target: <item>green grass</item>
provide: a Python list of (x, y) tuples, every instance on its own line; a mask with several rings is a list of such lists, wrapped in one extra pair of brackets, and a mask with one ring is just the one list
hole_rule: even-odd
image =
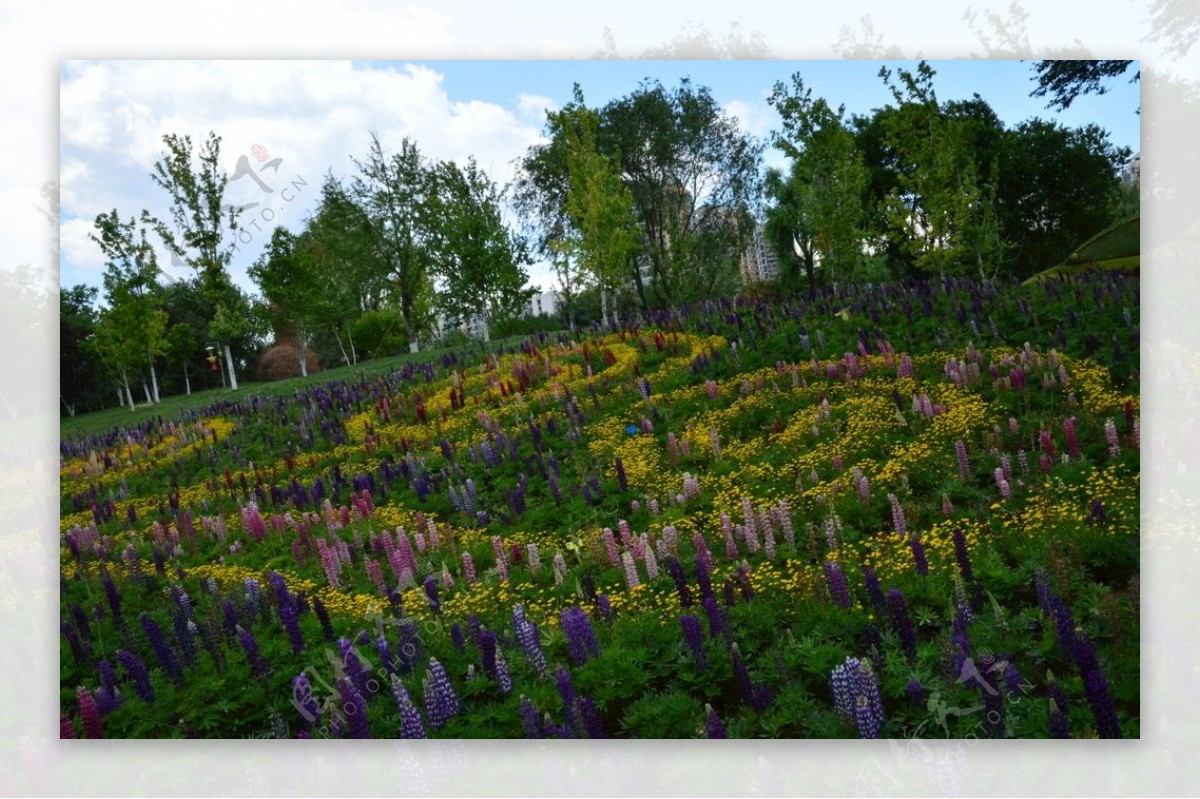
[[(70, 417), (62, 417), (60, 421), (60, 437), (64, 439), (100, 434), (114, 428), (134, 425), (159, 416), (169, 418), (188, 411), (206, 407), (216, 402), (258, 395), (263, 396), (291, 395), (295, 390), (335, 381), (387, 375), (409, 363), (430, 361), (450, 352), (463, 352), (463, 347), (435, 347), (415, 353), (407, 353), (326, 369), (308, 376), (269, 382), (240, 380), (237, 392), (226, 387), (162, 397), (158, 404), (139, 404), (131, 411), (128, 406), (107, 408)], [(487, 349), (494, 352), (520, 343), (532, 337), (520, 335), (491, 341)], [(480, 350), (477, 345), (470, 349), (477, 354)]]

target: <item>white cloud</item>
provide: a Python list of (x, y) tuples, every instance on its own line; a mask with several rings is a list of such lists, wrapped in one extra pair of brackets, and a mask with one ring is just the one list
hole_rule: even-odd
[(517, 104), (520, 111), (540, 123), (544, 121), (546, 112), (558, 111), (558, 105), (548, 97), (532, 94), (523, 93), (518, 96)]
[(74, 282), (85, 279), (83, 275), (91, 275), (94, 270), (94, 279), (87, 281), (98, 285), (104, 264), (103, 256), (98, 245), (89, 236), (94, 230), (94, 224), (92, 220), (80, 218), (73, 218), (62, 222), (60, 229), (60, 254), (65, 259), (69, 259), (72, 265), (79, 268), (80, 272)]
[[(235, 279), (249, 289), (244, 269), (261, 250), (274, 223), (297, 229), (315, 205), (325, 171), (344, 177), (354, 171), (350, 156), (365, 156), (371, 132), (377, 132), (386, 151), (395, 151), (404, 137), (412, 137), (426, 157), (463, 162), (471, 155), (501, 185), (513, 177), (513, 160), (540, 139), (543, 120), (539, 111), (552, 104), (547, 98), (522, 94), (511, 109), (487, 101), (449, 98), (439, 72), (422, 65), (361, 64), (344, 61), (262, 61), (168, 62), (118, 61), (94, 63), (67, 62), (62, 69), (61, 106), (63, 218), (90, 219), (98, 212), (116, 207), (124, 218), (146, 209), (159, 216), (168, 213), (166, 194), (150, 180), (149, 173), (165, 149), (162, 138), (165, 133), (189, 134), (197, 150), (211, 130), (220, 134), (222, 167), (232, 174), (240, 156), (248, 156), (255, 144), (266, 148), (270, 158), (283, 158), (277, 172), (254, 173), (273, 188), (297, 179), (307, 183), (289, 203), (277, 191), (266, 194), (246, 177), (230, 184), (226, 198), (235, 203), (261, 202), (247, 216), (260, 219), (261, 230), (245, 241), (232, 269)], [(96, 263), (87, 259), (86, 236), (64, 233), (63, 264), (84, 267)], [(251, 157), (248, 162), (257, 170), (261, 162)]]

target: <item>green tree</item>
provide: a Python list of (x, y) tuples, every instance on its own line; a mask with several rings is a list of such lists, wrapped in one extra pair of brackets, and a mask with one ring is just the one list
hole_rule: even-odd
[(228, 274), (228, 267), (236, 247), (237, 221), (241, 208), (223, 203), (229, 177), (219, 166), (221, 137), (211, 132), (195, 156), (190, 135), (164, 134), (165, 153), (155, 165), (150, 178), (166, 192), (170, 199), (170, 225), (143, 210), (143, 221), (153, 226), (169, 252), (196, 272), (200, 289), (211, 308), (210, 320), (222, 319), (210, 332), (223, 346), (232, 387), (235, 391), (238, 386), (228, 334), (250, 328), (247, 320), (235, 321), (234, 316), (249, 310), (239, 299)]
[(95, 305), (98, 289), (93, 286), (78, 284), (60, 291), (59, 331), (60, 335), (60, 400), (66, 413), (72, 417), (80, 410), (89, 410), (101, 407), (101, 400), (97, 388), (100, 376), (97, 372), (95, 362), (86, 350), (84, 342), (94, 333), (98, 317)]
[(138, 227), (135, 218), (122, 222), (115, 210), (96, 216), (95, 230), (91, 237), (99, 246), (106, 260), (103, 280), (105, 300), (108, 306), (101, 314), (99, 327), (103, 329), (103, 339), (110, 348), (121, 348), (120, 357), (110, 352), (109, 359), (118, 364), (128, 393), (128, 371), (137, 365), (149, 367), (152, 391), (147, 387), (147, 402), (160, 402), (155, 359), (166, 352), (164, 337), (167, 321), (157, 280), (159, 271), (154, 251), (147, 237), (145, 227)]
[[(615, 160), (597, 151), (597, 138), (600, 122), (600, 113), (586, 107), (581, 88), (576, 83), (574, 101), (549, 118), (553, 135), (564, 143), (567, 178), (567, 191), (564, 204), (567, 223), (564, 233), (557, 241), (557, 250), (563, 257), (559, 265), (561, 282), (568, 287), (578, 283), (594, 283), (599, 292), (603, 325), (608, 326), (612, 321), (610, 301), (620, 274), (626, 273), (640, 247), (631, 191), (621, 181)], [(584, 279), (580, 281), (571, 279), (572, 264), (578, 269)]]
[(364, 161), (353, 160), (359, 172), (352, 179), (349, 194), (365, 213), (364, 221), (372, 247), (378, 254), (389, 293), (396, 299), (405, 322), (405, 330), (411, 352), (419, 351), (419, 339), (432, 323), (433, 271), (434, 262), (432, 229), (437, 225), (432, 213), (432, 167), (421, 154), (415, 142), (405, 136), (398, 153), (388, 154), (384, 151), (377, 134), (372, 134), (370, 150)]
[(851, 278), (859, 274), (868, 235), (866, 198), (870, 175), (844, 117), (844, 106), (834, 110), (824, 98), (813, 98), (811, 89), (804, 86), (800, 73), (792, 75), (791, 85), (777, 82), (768, 101), (780, 115), (782, 130), (773, 133), (772, 140), (792, 161), (786, 180), (778, 171), (770, 176), (768, 187), (777, 204), (768, 216), (770, 235), (783, 262), (796, 258), (792, 251), (793, 240), (801, 251), (800, 259), (808, 280), (810, 291), (815, 287), (815, 263), (819, 256), (822, 272), (834, 278)]
[(602, 109), (597, 150), (614, 158), (631, 193), (644, 251), (644, 262), (636, 263), (630, 273), (643, 306), (648, 308), (647, 283), (657, 306), (712, 297), (715, 290), (728, 290), (737, 286), (737, 262), (753, 231), (753, 213), (761, 199), (760, 159), (764, 144), (740, 130), (736, 119), (724, 112), (707, 87), (696, 87), (686, 78), (671, 92), (657, 82), (644, 82), (632, 93), (609, 103)]
[(435, 273), (442, 283), (437, 303), (451, 321), (461, 323), (476, 318), (481, 322), (483, 342), (489, 341), (492, 324), (522, 315), (533, 291), (524, 287), (528, 275), (523, 267), (530, 262), (524, 242), (509, 230), (502, 218), (502, 194), (471, 157), (464, 168), (450, 161), (440, 163), (434, 170), (433, 215), (438, 224), (429, 232), (435, 263)]
[(308, 375), (306, 353), (312, 321), (317, 317), (322, 299), (323, 282), (312, 268), (312, 261), (297, 249), (297, 237), (281, 225), (274, 228), (271, 238), (260, 257), (249, 267), (248, 272), (262, 293), (267, 303), (266, 314), (276, 332), (277, 338), (293, 340), (302, 377)]
[[(1134, 62), (1130, 60), (1036, 60), (1034, 64), (1034, 79), (1039, 86), (1030, 93), (1032, 97), (1049, 97), (1047, 108), (1065, 111), (1081, 94), (1106, 94), (1109, 81), (1126, 73)], [(1135, 72), (1130, 82), (1139, 81), (1140, 70)]]

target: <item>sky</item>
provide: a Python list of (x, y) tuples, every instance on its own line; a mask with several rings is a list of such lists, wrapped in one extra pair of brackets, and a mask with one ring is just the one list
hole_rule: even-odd
[[(632, 92), (643, 79), (657, 79), (670, 89), (684, 78), (710, 89), (715, 99), (750, 135), (766, 138), (779, 120), (767, 101), (773, 84), (799, 72), (814, 93), (854, 114), (865, 114), (893, 100), (878, 73), (881, 66), (914, 70), (916, 61), (626, 61), (234, 61), (63, 61), (60, 73), (60, 285), (102, 285), (103, 258), (91, 235), (96, 214), (116, 209), (122, 218), (140, 215), (142, 209), (167, 219), (167, 196), (148, 176), (163, 152), (164, 133), (188, 134), (197, 145), (213, 130), (222, 137), (222, 166), (232, 175), (226, 201), (247, 206), (231, 270), (237, 284), (254, 291), (245, 269), (260, 255), (275, 224), (298, 231), (315, 208), (325, 173), (347, 178), (355, 169), (352, 158), (365, 156), (371, 131), (377, 131), (386, 150), (394, 151), (403, 137), (412, 137), (426, 156), (463, 162), (470, 156), (500, 185), (514, 177), (515, 161), (542, 138), (545, 111), (568, 103), (578, 82), (589, 105), (598, 106)], [(1007, 126), (1037, 116), (1071, 126), (1096, 123), (1110, 132), (1113, 143), (1140, 151), (1139, 85), (1119, 78), (1106, 95), (1081, 97), (1064, 113), (1048, 110), (1043, 99), (1031, 98), (1033, 69), (1029, 61), (930, 61), (937, 73), (933, 84), (940, 100), (965, 99), (979, 92)], [(186, 277), (190, 272), (160, 248), (159, 261), (167, 275)], [(552, 289), (553, 278), (544, 264), (530, 267), (530, 284)], [(783, 154), (768, 148), (765, 165), (783, 166)]]

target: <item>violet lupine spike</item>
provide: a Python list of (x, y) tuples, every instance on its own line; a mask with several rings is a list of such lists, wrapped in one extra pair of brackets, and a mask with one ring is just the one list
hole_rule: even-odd
[(826, 561), (823, 567), (826, 577), (831, 597), (836, 604), (843, 608), (852, 608), (852, 600), (847, 579), (840, 565), (834, 562)]
[(595, 636), (590, 620), (585, 612), (577, 606), (572, 606), (563, 610), (561, 614), (561, 625), (568, 642), (572, 658), (579, 666), (585, 663), (590, 656), (598, 656), (600, 652), (598, 642)]
[(890, 618), (905, 652), (907, 658), (910, 663), (914, 661), (916, 656), (916, 639), (915, 632), (905, 597), (899, 589), (891, 588), (887, 594)]
[(545, 738), (545, 732), (543, 728), (541, 719), (536, 709), (526, 695), (522, 694), (519, 701), (519, 712), (521, 716), (524, 733), (527, 739), (540, 739)]
[(428, 671), (424, 680), (424, 701), (430, 724), (434, 729), (439, 729), (461, 710), (462, 705), (451, 683), (444, 667), (434, 658), (430, 658)]
[(497, 650), (495, 657), (496, 678), (502, 692), (507, 694), (512, 692), (513, 687), (513, 683), (510, 670), (502, 651)]
[(1119, 457), (1121, 450), (1117, 431), (1114, 420), (1110, 418), (1105, 421), (1104, 426), (1109, 455), (1114, 458)]
[(844, 718), (853, 721), (861, 738), (878, 738), (884, 721), (882, 703), (876, 679), (868, 660), (848, 656), (845, 661), (834, 669), (830, 677), (836, 711)]
[(306, 675), (302, 673), (292, 680), (292, 688), (293, 692), (292, 703), (306, 723), (314, 725), (321, 713), (321, 708), (313, 695), (311, 683)]
[(371, 739), (367, 718), (367, 704), (365, 699), (349, 678), (338, 678), (335, 684), (338, 691), (341, 704), (341, 711), (346, 719), (351, 738), (356, 739)]
[(471, 554), (467, 552), (463, 552), (461, 557), (464, 580), (469, 584), (474, 584), (477, 580), (475, 566)]
[(886, 612), (886, 601), (877, 575), (873, 567), (869, 565), (863, 565), (861, 568), (868, 596), (872, 606), (875, 610), (877, 617), (882, 618)]
[(644, 548), (643, 557), (643, 561), (645, 565), (647, 574), (647, 580), (652, 581), (658, 578), (659, 574), (659, 570), (657, 562), (657, 558), (652, 548), (648, 546)]
[(913, 555), (915, 570), (919, 576), (928, 576), (929, 570), (929, 566), (925, 549), (919, 537), (913, 537), (909, 543)]
[(405, 739), (427, 739), (427, 732), (419, 711), (411, 698), (402, 681), (395, 675), (391, 675), (390, 681), (393, 693), (401, 717), (400, 738)]
[(698, 618), (690, 614), (682, 614), (679, 619), (684, 640), (700, 668), (707, 668), (707, 662), (704, 651), (703, 644), (704, 635)]
[(728, 736), (725, 726), (714, 710), (711, 705), (706, 703), (705, 708), (706, 713), (705, 726), (704, 726), (706, 737), (710, 739), (726, 739)]
[(139, 698), (148, 703), (153, 703), (156, 698), (151, 684), (149, 672), (143, 661), (136, 654), (119, 648), (116, 653), (117, 658), (128, 675), (133, 685), (134, 691)]
[(160, 666), (170, 679), (178, 685), (183, 685), (184, 681), (183, 667), (168, 642), (165, 634), (159, 625), (144, 612), (139, 618), (139, 622)]
[(269, 668), (261, 656), (256, 638), (251, 631), (237, 625), (235, 628), (237, 637), (255, 676), (262, 678), (269, 672)]
[(517, 639), (526, 655), (539, 675), (543, 678), (549, 676), (549, 670), (541, 644), (537, 625), (526, 616), (523, 605), (518, 604), (513, 607), (514, 627)]
[(577, 703), (577, 694), (569, 673), (565, 668), (559, 667), (555, 674), (555, 684), (564, 708), (567, 727), (577, 738), (582, 730), (582, 720), (579, 714)]

